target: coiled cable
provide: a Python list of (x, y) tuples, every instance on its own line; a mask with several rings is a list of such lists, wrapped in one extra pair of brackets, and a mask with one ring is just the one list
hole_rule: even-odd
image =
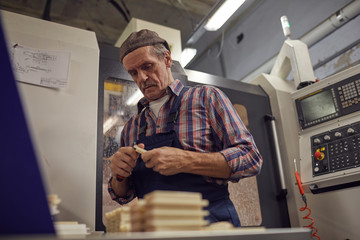
[(302, 212), (305, 212), (303, 211), (308, 210), (307, 216), (306, 214), (303, 218), (305, 220), (309, 220), (312, 222), (309, 225), (305, 226), (304, 227), (312, 229), (312, 236), (318, 238), (318, 240), (320, 240), (320, 238), (317, 234), (318, 231), (316, 227), (313, 226), (315, 221), (314, 220), (311, 216), (310, 218), (311, 213), (311, 209), (307, 206), (306, 200), (305, 202), (305, 206), (300, 208), (299, 210)]
[(299, 174), (297, 170), (296, 161), (296, 159), (294, 159), (295, 171), (295, 175), (296, 179), (300, 194), (301, 194), (303, 202), (305, 203), (305, 206), (300, 208), (299, 210), (302, 212), (306, 211), (304, 210), (308, 210), (308, 211), (307, 215), (302, 218), (305, 220), (310, 220), (311, 222), (309, 225), (305, 226), (304, 227), (312, 229), (312, 236), (318, 238), (318, 240), (320, 240), (320, 238), (317, 234), (318, 231), (316, 227), (312, 226), (314, 225), (314, 220), (311, 216), (310, 218), (311, 213), (311, 209), (307, 206), (307, 202), (304, 190), (303, 189)]

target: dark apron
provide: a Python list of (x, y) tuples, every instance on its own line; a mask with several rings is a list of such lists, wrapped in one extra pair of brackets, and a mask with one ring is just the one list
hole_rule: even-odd
[[(181, 173), (169, 176), (162, 175), (152, 170), (152, 168), (146, 168), (144, 163), (140, 156), (130, 178), (134, 184), (136, 194), (139, 198), (143, 198), (146, 194), (156, 190), (188, 191), (189, 192), (200, 192), (203, 198), (209, 200), (209, 206), (204, 208), (210, 212), (210, 215), (205, 218), (211, 222), (211, 223), (221, 221), (230, 221), (235, 227), (240, 227), (240, 222), (234, 206), (229, 197), (228, 186), (221, 185), (214, 183), (207, 182), (203, 176), (199, 175), (185, 173)], [(176, 121), (178, 113), (178, 110), (180, 110), (181, 100), (184, 93), (188, 88), (184, 87), (179, 96), (175, 97), (173, 105), (170, 112), (165, 133), (156, 134), (149, 136), (145, 136), (146, 128), (146, 123), (145, 114), (142, 114), (140, 125), (140, 130), (138, 143), (145, 143), (145, 150), (167, 146), (183, 149), (183, 148), (174, 129), (174, 125)]]

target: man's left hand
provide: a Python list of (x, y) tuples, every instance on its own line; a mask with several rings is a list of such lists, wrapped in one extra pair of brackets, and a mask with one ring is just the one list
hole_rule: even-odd
[(186, 151), (178, 148), (170, 147), (162, 147), (160, 148), (156, 148), (146, 152), (141, 155), (146, 167), (151, 168), (155, 171), (163, 175), (172, 175), (184, 172), (184, 168), (186, 165)]

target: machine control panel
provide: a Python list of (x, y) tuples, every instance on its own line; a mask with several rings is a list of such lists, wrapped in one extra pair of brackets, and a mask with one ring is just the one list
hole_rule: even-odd
[(334, 84), (318, 90), (304, 96), (300, 97), (295, 100), (300, 127), (303, 129), (314, 126), (333, 119), (352, 113), (360, 110), (360, 74), (357, 74)]
[(317, 176), (329, 173), (340, 171), (347, 169), (360, 167), (360, 122), (355, 122), (355, 123), (348, 125), (315, 135), (311, 137), (312, 163), (313, 176)]

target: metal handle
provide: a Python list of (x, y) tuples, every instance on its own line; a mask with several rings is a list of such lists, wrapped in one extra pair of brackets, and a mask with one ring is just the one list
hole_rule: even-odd
[(270, 115), (266, 115), (265, 119), (269, 121), (270, 121), (271, 125), (272, 132), (274, 145), (275, 149), (276, 157), (278, 165), (279, 171), (280, 181), (281, 185), (281, 189), (287, 191), (285, 181), (284, 174), (281, 157), (280, 150), (277, 133), (275, 122), (275, 118), (274, 117)]

